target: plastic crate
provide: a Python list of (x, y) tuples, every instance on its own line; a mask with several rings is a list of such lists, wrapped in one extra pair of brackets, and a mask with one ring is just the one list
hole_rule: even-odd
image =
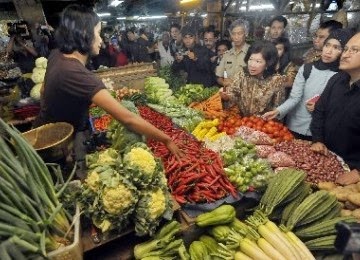
[(76, 210), (76, 212), (74, 218), (75, 223), (74, 225), (75, 231), (74, 236), (74, 240), (72, 244), (65, 247), (63, 247), (51, 252), (48, 254), (48, 258), (52, 260), (82, 260), (83, 258), (83, 250), (81, 238), (80, 214), (80, 209), (78, 204)]

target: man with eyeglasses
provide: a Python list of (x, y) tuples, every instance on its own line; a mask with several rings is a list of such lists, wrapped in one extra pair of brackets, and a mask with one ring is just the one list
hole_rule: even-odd
[(321, 23), (315, 34), (313, 36), (313, 47), (308, 50), (303, 56), (304, 63), (312, 63), (310, 62), (318, 61), (321, 57), (322, 50), (325, 41), (332, 31), (343, 28), (341, 23), (334, 20), (330, 20), (325, 22)]
[(315, 107), (312, 117), (311, 128), (313, 139), (312, 150), (325, 154), (330, 150), (341, 156), (351, 169), (355, 169), (351, 173), (347, 173), (338, 178), (338, 183), (344, 185), (360, 181), (360, 178), (357, 170), (360, 170), (360, 32), (357, 32), (348, 42), (344, 48), (340, 61), (340, 68), (342, 71), (331, 78)]

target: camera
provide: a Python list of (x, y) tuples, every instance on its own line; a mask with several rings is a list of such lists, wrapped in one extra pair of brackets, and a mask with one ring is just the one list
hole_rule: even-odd
[(17, 22), (13, 23), (7, 23), (8, 29), (8, 33), (10, 36), (14, 36), (14, 35), (23, 37), (24, 38), (29, 39), (30, 37), (30, 35), (27, 24), (26, 22)]

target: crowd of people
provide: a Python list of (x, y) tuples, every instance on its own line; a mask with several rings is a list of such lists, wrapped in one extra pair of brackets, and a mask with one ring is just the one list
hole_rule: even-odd
[[(301, 57), (292, 57), (292, 45), (286, 34), (287, 20), (282, 16), (276, 16), (270, 22), (264, 39), (255, 41), (250, 44), (246, 42), (249, 31), (249, 23), (242, 19), (234, 20), (228, 29), (228, 39), (220, 39), (220, 33), (211, 26), (196, 32), (194, 27), (187, 25), (182, 27), (178, 24), (172, 24), (167, 31), (162, 32), (158, 40), (145, 28), (139, 30), (129, 29), (117, 36), (104, 38), (98, 42), (98, 55), (93, 55), (88, 50), (79, 53), (89, 53), (82, 63), (92, 70), (104, 66), (123, 66), (129, 63), (158, 61), (159, 66), (170, 66), (174, 73), (180, 72), (186, 77), (187, 83), (204, 85), (205, 87), (218, 86), (224, 106), (237, 105), (242, 116), (258, 115), (267, 120), (274, 119), (282, 120), (296, 138), (313, 141), (313, 150), (327, 154), (328, 148), (343, 157), (350, 167), (360, 169), (360, 110), (358, 105), (360, 86), (360, 58), (355, 56), (360, 55), (360, 34), (343, 28), (340, 22), (333, 20), (322, 22), (313, 37), (313, 46)], [(107, 104), (108, 98), (100, 88), (91, 100), (98, 105), (103, 106), (120, 121), (124, 120), (124, 112), (113, 111)], [(35, 57), (41, 51), (35, 46), (32, 50), (28, 49), (27, 53)], [(103, 85), (98, 80), (92, 79), (94, 90)], [(75, 50), (59, 50), (66, 56)], [(16, 52), (11, 47), (16, 39), (10, 41), (8, 51)], [(67, 47), (62, 43), (56, 43), (60, 46)], [(45, 94), (50, 97), (50, 91)], [(82, 111), (86, 114), (85, 106)]]

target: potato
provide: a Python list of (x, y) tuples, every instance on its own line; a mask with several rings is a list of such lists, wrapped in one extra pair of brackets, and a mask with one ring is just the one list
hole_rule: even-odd
[(349, 191), (352, 193), (355, 192), (355, 193), (358, 192), (357, 185), (358, 184), (349, 184), (351, 185), (344, 186), (344, 190)]
[(355, 185), (357, 186), (357, 189), (360, 193), (360, 182), (359, 182)]
[(353, 193), (351, 194), (350, 194), (347, 196), (348, 200), (349, 201), (354, 204), (358, 206), (360, 206), (360, 193)]
[(352, 210), (358, 209), (360, 207), (354, 204), (349, 201), (346, 201), (344, 204), (345, 209)]
[(346, 190), (342, 187), (338, 187), (330, 191), (330, 195), (331, 194), (335, 195), (338, 200), (341, 201), (345, 201), (349, 200), (347, 198), (350, 193), (351, 195), (351, 192)]
[(352, 216), (353, 216), (358, 219), (360, 219), (360, 209), (355, 209), (357, 210), (352, 211)]
[(325, 190), (329, 191), (334, 189), (338, 186), (335, 183), (331, 182), (319, 182), (318, 185), (317, 185), (320, 190)]
[(342, 209), (340, 213), (340, 216), (352, 216), (352, 211), (351, 210), (343, 209)]

